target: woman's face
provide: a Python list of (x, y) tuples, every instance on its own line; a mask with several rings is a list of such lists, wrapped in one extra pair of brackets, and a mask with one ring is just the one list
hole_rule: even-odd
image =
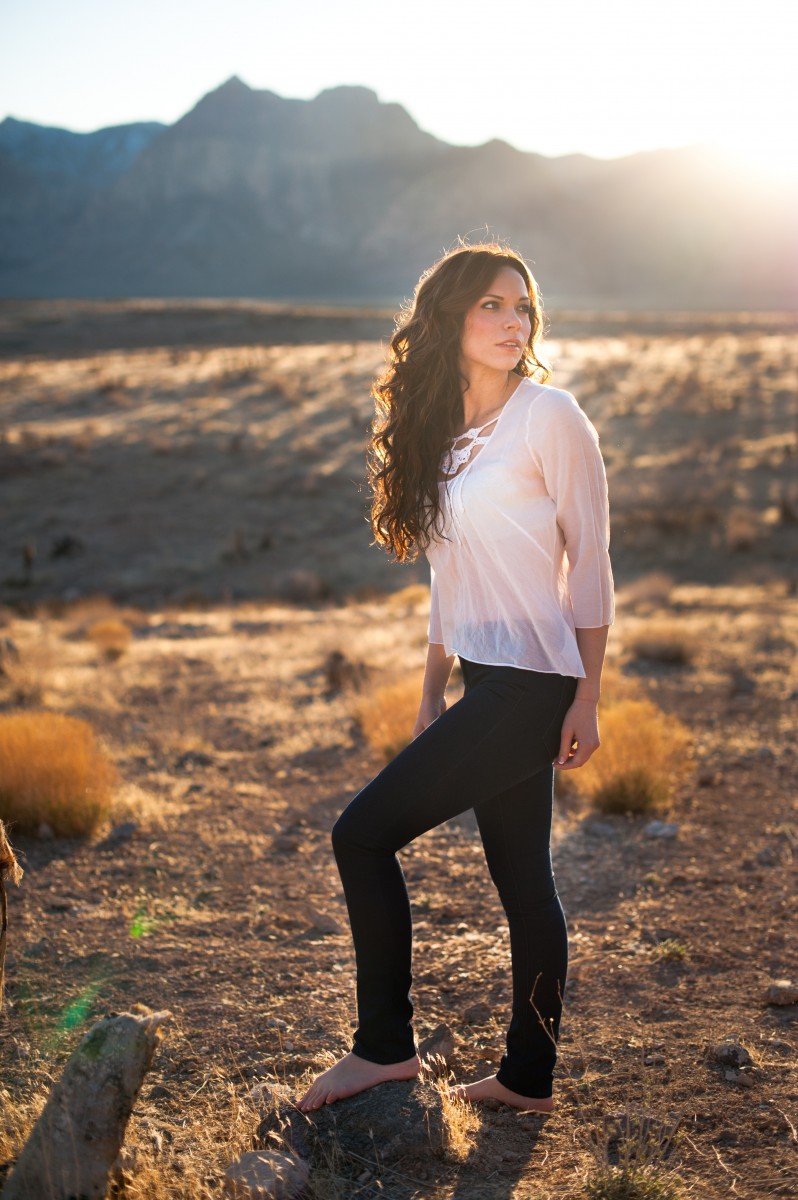
[(475, 366), (503, 371), (510, 371), (518, 364), (531, 332), (531, 303), (524, 279), (515, 269), (505, 265), (497, 273), (486, 292), (465, 312), (460, 347), (461, 368), (468, 379)]

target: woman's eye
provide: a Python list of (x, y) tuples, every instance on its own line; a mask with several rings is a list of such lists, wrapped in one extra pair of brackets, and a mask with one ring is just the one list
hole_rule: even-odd
[(493, 308), (497, 306), (497, 301), (487, 301), (481, 306), (486, 309)]

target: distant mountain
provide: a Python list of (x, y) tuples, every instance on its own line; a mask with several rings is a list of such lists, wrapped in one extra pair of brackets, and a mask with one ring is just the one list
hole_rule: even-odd
[(76, 133), (58, 128), (45, 127), (7, 117), (0, 125), (0, 151), (9, 159), (54, 181), (73, 182), (90, 189), (102, 186), (128, 169), (135, 158), (166, 126), (157, 122), (144, 122), (106, 128), (87, 134)]
[(661, 150), (603, 162), (578, 154), (553, 159), (519, 151), (499, 140), (475, 147), (453, 147), (422, 131), (399, 104), (382, 104), (374, 92), (358, 86), (328, 89), (309, 102), (252, 89), (234, 76), (172, 126), (143, 123), (79, 134), (8, 119), (0, 124), (0, 296), (246, 296), (291, 299), (392, 302), (411, 291), (420, 271), (460, 236), (506, 238), (533, 263), (548, 302), (577, 307), (798, 308), (796, 189), (770, 189), (739, 176), (706, 149)]

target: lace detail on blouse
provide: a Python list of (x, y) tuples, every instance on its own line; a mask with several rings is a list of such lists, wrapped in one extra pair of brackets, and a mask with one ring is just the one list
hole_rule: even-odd
[[(498, 415), (479, 427), (473, 427), (461, 434), (449, 439), (449, 448), (442, 457), (441, 470), (444, 480), (453, 478), (460, 473), (479, 450), (474, 451), (476, 447), (481, 448), (490, 438), (494, 432), (491, 428), (489, 433), (479, 436), (482, 430), (498, 422)], [(456, 445), (461, 442), (465, 443), (460, 446)]]

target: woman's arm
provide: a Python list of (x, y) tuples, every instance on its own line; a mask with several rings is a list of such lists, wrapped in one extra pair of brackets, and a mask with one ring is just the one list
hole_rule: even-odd
[(412, 734), (412, 740), (446, 710), (445, 690), (453, 667), (454, 655), (445, 656), (443, 643), (429, 642), (428, 647), (421, 701), (417, 718)]
[(600, 745), (598, 726), (597, 707), (600, 695), (600, 683), (609, 627), (605, 625), (597, 628), (576, 628), (576, 637), (586, 677), (578, 680), (574, 701), (564, 718), (559, 754), (555, 766), (562, 770), (572, 769), (582, 766)]

